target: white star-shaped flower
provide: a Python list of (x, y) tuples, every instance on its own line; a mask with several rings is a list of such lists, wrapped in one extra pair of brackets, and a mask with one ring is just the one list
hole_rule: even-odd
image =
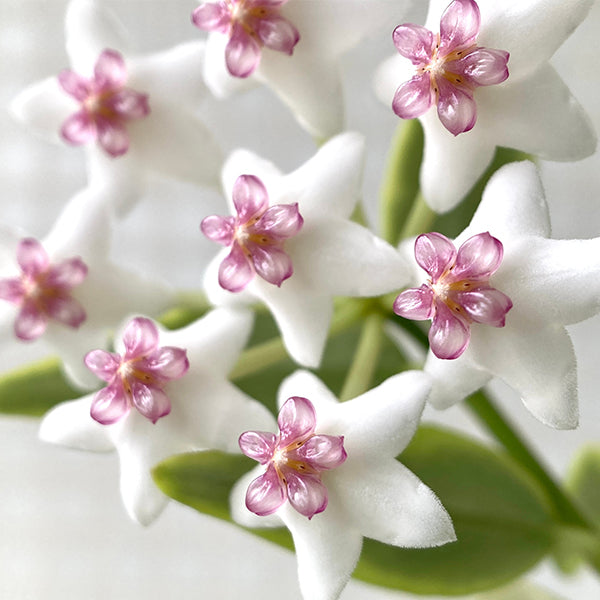
[[(466, 241), (478, 239), (478, 233), (493, 237), (503, 246), (503, 258), (479, 294), (477, 290), (468, 293), (467, 315), (461, 310), (463, 322), (471, 321), (469, 345), (457, 359), (439, 359), (430, 350), (424, 369), (435, 378), (430, 400), (436, 408), (445, 408), (458, 402), (481, 387), (496, 375), (517, 391), (528, 409), (540, 421), (554, 428), (567, 429), (576, 427), (578, 420), (576, 357), (566, 326), (586, 319), (600, 312), (600, 238), (584, 240), (550, 240), (550, 222), (542, 185), (534, 165), (528, 161), (505, 166), (494, 175), (485, 189), (481, 203), (470, 224), (454, 242), (457, 248)], [(486, 317), (497, 310), (496, 302), (502, 304), (504, 294), (513, 304), (505, 318), (505, 323), (486, 324)], [(425, 273), (421, 270), (415, 281), (422, 283)], [(460, 294), (453, 298), (461, 304)]]
[[(249, 336), (253, 319), (249, 313), (223, 309), (217, 309), (183, 329), (172, 331), (158, 330), (159, 354), (152, 357), (152, 368), (140, 375), (140, 348), (149, 346), (142, 336), (122, 342), (122, 335), (117, 336), (116, 352), (121, 355), (132, 349), (138, 354), (131, 369), (124, 363), (116, 371), (117, 378), (122, 377), (133, 404), (128, 411), (115, 411), (105, 393), (94, 402), (96, 393), (58, 405), (43, 418), (39, 436), (45, 441), (90, 451), (118, 451), (120, 463), (120, 488), (126, 510), (133, 519), (145, 525), (157, 518), (169, 499), (155, 486), (150, 473), (152, 467), (173, 454), (205, 449), (218, 449), (231, 452), (240, 451), (237, 442), (240, 433), (249, 427), (262, 429), (270, 425), (273, 417), (264, 406), (249, 398), (227, 380), (227, 375), (234, 365)], [(170, 402), (170, 413), (157, 416), (151, 405), (152, 401), (144, 390), (136, 393), (135, 384), (144, 387), (148, 382), (160, 402)], [(96, 367), (96, 371), (109, 370), (110, 357), (117, 359), (117, 355), (99, 352), (92, 353), (89, 363)], [(160, 373), (153, 383), (152, 376), (160, 368), (177, 377), (165, 383)], [(113, 424), (100, 424), (89, 414), (95, 404), (96, 417)], [(180, 357), (184, 350), (189, 366), (186, 373)]]
[(158, 315), (172, 304), (175, 298), (173, 290), (165, 283), (142, 276), (115, 263), (109, 258), (113, 216), (105, 201), (103, 189), (89, 187), (73, 197), (64, 208), (48, 235), (39, 242), (14, 229), (4, 228), (0, 235), (0, 323), (6, 343), (16, 341), (15, 335), (24, 340), (42, 339), (61, 358), (67, 375), (78, 386), (89, 389), (98, 383), (84, 366), (83, 357), (91, 348), (104, 346), (116, 323), (133, 311), (142, 311), (150, 315)]
[[(442, 20), (442, 43), (457, 45), (456, 38), (461, 36), (472, 49), (476, 43), (479, 54), (473, 53), (472, 64), (461, 64), (460, 43), (448, 58), (450, 63), (440, 66), (437, 50), (433, 50), (435, 64), (425, 65), (425, 52), (420, 52), (440, 32), (440, 17), (450, 5), (450, 0), (431, 0), (425, 28), (409, 25), (397, 29), (394, 40), (405, 55), (397, 54), (380, 66), (376, 76), (376, 89), (380, 99), (390, 105), (399, 86), (415, 77), (412, 92), (416, 92), (418, 73), (434, 74), (445, 89), (435, 88), (434, 95), (445, 93), (453, 107), (431, 108), (419, 117), (425, 131), (425, 147), (420, 179), (424, 198), (435, 211), (444, 212), (454, 207), (477, 181), (493, 158), (496, 146), (511, 147), (549, 160), (568, 161), (584, 158), (595, 151), (596, 135), (589, 119), (548, 60), (586, 16), (593, 0), (573, 0), (550, 3), (544, 0), (496, 2), (492, 0), (478, 0), (480, 24), (471, 0), (456, 0), (452, 4), (469, 13), (469, 22)], [(420, 86), (419, 95), (398, 95), (393, 104), (411, 102), (410, 110), (426, 106), (425, 95), (431, 93)], [(499, 55), (508, 52), (508, 77), (505, 81), (486, 75), (486, 68), (500, 72)], [(466, 121), (460, 129), (471, 125), (471, 129), (455, 135), (442, 124), (439, 117)], [(468, 96), (475, 99), (476, 120), (468, 101), (463, 103), (471, 112), (459, 119), (462, 103)], [(450, 78), (449, 72), (458, 72), (457, 79)], [(457, 89), (447, 88), (459, 81)], [(465, 85), (465, 77), (473, 82)]]
[(285, 344), (291, 356), (303, 366), (316, 367), (320, 363), (333, 310), (333, 296), (375, 296), (403, 287), (411, 269), (394, 249), (367, 229), (349, 220), (360, 195), (364, 142), (360, 134), (346, 133), (329, 140), (308, 162), (285, 176), (271, 163), (245, 150), (235, 151), (226, 162), (223, 172), (223, 181), (226, 197), (236, 217), (209, 217), (203, 221), (202, 229), (211, 239), (230, 247), (218, 255), (208, 268), (205, 277), (205, 287), (210, 300), (215, 304), (261, 300), (268, 306), (279, 326)]
[[(389, 379), (379, 386), (348, 402), (340, 403), (318, 378), (309, 372), (299, 371), (284, 380), (279, 391), (279, 406), (288, 405), (279, 416), (279, 442), (292, 442), (293, 447), (277, 450), (268, 468), (282, 474), (288, 487), (287, 498), (275, 511), (269, 509), (266, 516), (259, 516), (247, 509), (247, 501), (254, 509), (273, 495), (251, 483), (256, 479), (265, 481), (266, 460), (239, 480), (231, 492), (231, 509), (234, 520), (246, 527), (287, 526), (293, 536), (297, 558), (300, 587), (305, 600), (333, 600), (338, 598), (349, 579), (359, 558), (363, 536), (399, 547), (433, 547), (453, 541), (455, 537), (450, 518), (433, 492), (395, 458), (407, 445), (417, 428), (430, 385), (429, 378), (422, 372), (404, 372)], [(259, 460), (269, 443), (269, 435), (264, 432), (249, 432), (240, 438), (240, 446)], [(311, 516), (298, 512), (310, 504), (303, 496), (316, 494), (325, 495), (326, 507)], [(314, 472), (318, 464), (325, 468), (316, 484)], [(305, 410), (306, 400), (312, 404), (314, 411)], [(292, 483), (313, 478), (303, 486)], [(275, 421), (267, 431), (276, 431)], [(289, 410), (294, 401), (297, 410)], [(336, 448), (343, 442), (343, 449)]]
[(127, 211), (142, 193), (149, 177), (167, 177), (203, 185), (216, 185), (222, 161), (221, 152), (204, 124), (195, 116), (203, 98), (210, 95), (199, 76), (193, 76), (204, 56), (204, 42), (187, 43), (151, 55), (124, 57), (121, 53), (127, 45), (122, 27), (113, 14), (102, 7), (94, 0), (72, 0), (67, 9), (65, 31), (67, 51), (72, 67), (28, 87), (13, 100), (11, 109), (16, 118), (26, 123), (36, 133), (60, 143), (85, 144), (89, 178), (95, 184), (105, 186), (106, 198), (121, 212)]
[[(395, 2), (384, 0), (305, 0), (246, 0), (227, 3), (234, 14), (233, 18), (223, 10), (225, 4), (207, 0), (195, 13), (194, 21), (210, 31), (207, 42), (204, 76), (207, 84), (217, 96), (222, 97), (248, 85), (248, 79), (232, 76), (225, 63), (242, 63), (239, 68), (253, 79), (263, 82), (276, 92), (291, 109), (302, 126), (317, 139), (326, 139), (344, 129), (344, 110), (340, 63), (341, 56), (372, 32), (402, 19), (409, 3), (402, 0)], [(242, 39), (238, 40), (238, 30), (251, 32)], [(253, 53), (244, 50), (244, 46), (252, 46)], [(262, 8), (265, 17), (256, 17)], [(239, 43), (230, 45), (230, 39)]]

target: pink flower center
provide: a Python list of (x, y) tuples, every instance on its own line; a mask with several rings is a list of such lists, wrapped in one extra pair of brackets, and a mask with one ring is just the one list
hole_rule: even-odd
[(256, 273), (267, 282), (280, 286), (282, 282), (293, 274), (291, 257), (284, 251), (284, 243), (299, 232), (303, 224), (303, 219), (298, 210), (298, 204), (279, 204), (270, 206), (267, 191), (261, 180), (251, 175), (241, 175), (236, 181), (233, 188), (233, 200), (237, 213), (236, 217), (209, 216), (201, 222), (201, 230), (210, 239), (225, 246), (231, 246), (231, 251), (219, 267), (219, 283), (225, 289), (235, 293), (244, 289)]
[(239, 445), (244, 454), (267, 466), (265, 473), (253, 481), (247, 490), (246, 505), (249, 510), (261, 516), (272, 514), (288, 499), (293, 508), (310, 519), (326, 508), (328, 501), (327, 490), (321, 479), (322, 472), (330, 470), (341, 465), (348, 458), (343, 445), (344, 436), (334, 436), (315, 433), (316, 415), (313, 405), (307, 398), (291, 397), (284, 404), (278, 417), (279, 435), (263, 432), (246, 432), (240, 436)]
[(226, 47), (226, 65), (231, 75), (238, 77), (246, 77), (253, 73), (260, 62), (261, 50), (264, 47), (291, 55), (294, 47), (301, 37), (293, 24), (280, 15), (280, 8), (289, 0), (221, 0), (217, 2), (204, 2), (192, 13), (192, 23), (202, 30), (219, 32), (229, 36), (229, 41)]
[(70, 70), (62, 71), (58, 77), (59, 83), (63, 90), (80, 103), (80, 110), (69, 117), (62, 125), (61, 134), (65, 141), (74, 145), (97, 141), (103, 150), (115, 158), (126, 153), (129, 147), (129, 137), (126, 127), (126, 122), (146, 117), (149, 113), (148, 96), (126, 87), (127, 75), (125, 64), (121, 55), (113, 50), (106, 50), (101, 53), (94, 67), (94, 75), (90, 78), (85, 78)]
[(72, 328), (77, 328), (86, 320), (86, 313), (80, 303), (71, 296), (71, 290), (81, 284), (87, 275), (89, 269), (80, 258), (71, 258), (52, 265), (46, 251), (38, 241), (32, 238), (25, 238), (19, 244), (17, 250), (17, 261), (22, 271), (19, 277), (0, 280), (0, 298), (21, 307), (14, 326), (15, 335), (20, 339), (27, 341), (40, 337), (44, 333), (50, 318)]
[(185, 349), (167, 346), (159, 347), (159, 331), (150, 319), (139, 317), (129, 322), (124, 332), (123, 341), (126, 350), (123, 356), (101, 350), (93, 350), (86, 355), (84, 360), (87, 367), (102, 380), (108, 382), (108, 386), (99, 391), (95, 396), (91, 408), (91, 417), (102, 424), (113, 424), (128, 414), (132, 406), (154, 423), (160, 418), (170, 413), (171, 403), (164, 388), (169, 381), (182, 377), (190, 369)]
[(416, 75), (397, 89), (393, 102), (393, 109), (400, 118), (415, 118), (425, 113), (433, 104), (437, 105), (438, 115), (445, 128), (455, 135), (468, 131), (475, 125), (477, 114), (473, 93), (477, 87), (498, 84), (508, 79), (508, 52), (478, 46), (475, 42), (480, 29), (480, 15), (477, 3), (473, 0), (454, 0), (442, 14), (439, 34), (435, 34), (423, 27), (412, 24), (399, 25), (394, 31), (393, 40), (400, 54), (410, 60), (416, 67)]
[(431, 277), (419, 288), (412, 288), (401, 293), (394, 302), (394, 312), (403, 317), (416, 320), (433, 319), (429, 334), (429, 340), (432, 352), (439, 358), (454, 359), (461, 355), (467, 347), (470, 339), (470, 325), (475, 322), (498, 327), (504, 327), (506, 313), (513, 307), (510, 298), (490, 285), (490, 278), (500, 266), (503, 255), (502, 243), (488, 233), (477, 234), (465, 241), (457, 252), (451, 241), (437, 232), (420, 235), (415, 242), (415, 256), (418, 263)]

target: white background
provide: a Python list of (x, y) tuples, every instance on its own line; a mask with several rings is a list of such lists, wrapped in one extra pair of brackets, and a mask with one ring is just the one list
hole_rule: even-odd
[[(117, 461), (114, 455), (93, 455), (45, 445), (37, 440), (37, 420), (0, 417), (0, 598), (10, 600), (119, 600), (260, 598), (264, 600), (299, 599), (294, 555), (172, 502), (160, 519), (147, 530), (136, 525), (124, 514), (117, 487)], [(219, 195), (185, 185), (157, 185), (150, 195), (121, 225), (115, 236), (115, 258), (158, 273), (185, 288), (199, 287), (203, 265), (213, 249), (201, 236), (196, 226), (204, 216), (220, 211)], [(68, 198), (85, 185), (83, 154), (79, 149), (49, 146), (13, 122), (4, 108), (0, 112), (0, 221), (23, 227), (33, 235), (43, 236)], [(5, 107), (13, 96), (30, 83), (68, 66), (63, 43), (62, 22), (66, 0), (0, 0), (0, 107)], [(315, 151), (311, 141), (274, 96), (262, 88), (227, 103), (228, 112), (210, 105), (204, 108), (226, 150), (245, 145), (291, 171)], [(513, 393), (499, 386), (506, 409), (557, 475), (564, 474), (578, 446), (599, 439), (600, 405), (597, 395), (599, 317), (571, 328), (579, 360), (581, 425), (575, 432), (556, 432), (535, 422)], [(387, 145), (398, 121), (390, 109), (376, 102), (369, 89), (371, 72), (381, 59), (395, 52), (388, 31), (347, 56), (344, 65), (349, 127), (367, 134), (368, 158), (364, 192), (367, 203), (374, 207)], [(600, 160), (598, 154), (576, 164), (543, 163), (542, 167), (556, 237), (592, 237), (600, 234)], [(129, 28), (135, 49), (144, 53), (198, 37), (199, 32), (190, 25), (189, 15), (197, 3), (193, 0), (107, 0)], [(558, 52), (553, 61), (600, 131), (600, 75), (598, 71), (600, 8), (597, 3), (587, 20)], [(566, 580), (544, 563), (531, 576), (571, 600), (593, 600), (600, 597), (600, 581), (588, 572)], [(36, 346), (18, 347), (10, 340), (0, 346), (0, 372), (42, 353)], [(408, 597), (352, 582), (342, 596), (346, 600), (378, 600)], [(475, 435), (482, 435), (460, 406), (443, 413), (427, 412), (427, 418), (466, 429)], [(419, 6), (406, 20), (422, 22), (424, 6)], [(178, 247), (162, 242), (166, 239), (179, 239)]]

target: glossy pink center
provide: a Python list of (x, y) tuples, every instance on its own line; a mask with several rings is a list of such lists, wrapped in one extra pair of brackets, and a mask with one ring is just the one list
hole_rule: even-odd
[(313, 405), (308, 399), (300, 397), (291, 397), (283, 405), (278, 417), (279, 435), (263, 432), (246, 432), (240, 436), (239, 443), (242, 452), (267, 467), (265, 473), (251, 482), (246, 495), (246, 505), (249, 510), (260, 516), (272, 514), (287, 500), (301, 514), (310, 518), (326, 509), (328, 502), (327, 490), (321, 479), (322, 472), (330, 470), (342, 464), (348, 458), (343, 445), (343, 436), (334, 436), (315, 433), (316, 415)]
[(432, 319), (429, 337), (431, 350), (440, 359), (455, 359), (464, 352), (470, 342), (470, 325), (474, 322), (499, 327), (505, 326), (505, 316), (512, 306), (510, 298), (490, 285), (490, 278), (500, 266), (503, 255), (503, 247), (500, 241), (486, 232), (474, 236), (465, 241), (457, 251), (449, 239), (438, 233), (420, 234), (415, 243), (415, 256), (418, 263), (429, 275), (428, 281), (420, 287), (406, 290), (397, 297), (394, 303), (394, 312), (403, 317), (416, 320)]

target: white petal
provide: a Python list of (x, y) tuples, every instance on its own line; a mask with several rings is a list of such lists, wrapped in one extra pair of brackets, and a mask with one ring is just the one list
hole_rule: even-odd
[(317, 414), (317, 423), (319, 423), (325, 418), (333, 412), (335, 415), (339, 404), (337, 399), (334, 395), (318, 377), (309, 371), (299, 370), (284, 379), (278, 390), (278, 407), (281, 408), (287, 399), (293, 396), (299, 396), (309, 399), (314, 406)]
[(208, 265), (205, 271), (203, 281), (203, 288), (209, 301), (216, 306), (221, 306), (244, 307), (256, 300), (256, 296), (252, 293), (250, 285), (242, 291), (233, 293), (221, 287), (218, 280), (218, 273), (220, 265), (223, 260), (229, 253), (229, 247), (220, 252), (215, 257)]
[(92, 0), (71, 0), (66, 12), (65, 32), (67, 52), (74, 70), (84, 76), (91, 76), (96, 61), (103, 50), (112, 49), (121, 52), (126, 49), (126, 41), (128, 37), (121, 24), (113, 13), (102, 7), (102, 3)]
[(353, 222), (336, 218), (323, 218), (317, 222), (305, 222), (301, 232), (286, 243), (286, 250), (292, 258), (294, 276), (302, 279), (313, 290), (337, 296), (375, 296), (402, 288), (409, 283), (412, 271), (401, 255), (391, 246), (373, 234), (367, 229)]
[(392, 102), (397, 88), (403, 83), (410, 80), (415, 74), (415, 68), (410, 61), (398, 54), (395, 54), (381, 63), (375, 72), (373, 82), (376, 95), (380, 100), (392, 110)]
[(371, 462), (362, 462), (358, 456), (358, 464), (351, 461), (350, 453), (347, 462), (330, 473), (325, 474), (323, 479), (326, 484), (335, 479), (335, 486), (344, 505), (344, 509), (354, 524), (364, 536), (395, 546), (408, 547), (428, 547), (437, 546), (456, 540), (450, 517), (435, 494), (409, 470), (396, 460), (385, 460), (373, 458)]
[(67, 118), (79, 109), (78, 103), (60, 88), (57, 77), (55, 76), (40, 81), (29, 86), (19, 93), (11, 102), (9, 109), (13, 117), (32, 129), (34, 133), (56, 143), (63, 143), (60, 134), (60, 130), (63, 123)]
[(279, 510), (279, 514), (293, 536), (298, 564), (298, 575), (302, 595), (307, 600), (334, 600), (338, 597), (349, 580), (359, 558), (362, 545), (362, 536), (344, 514), (338, 500), (330, 493), (329, 504), (325, 511), (316, 515), (310, 520), (298, 513), (287, 503)]
[(205, 44), (204, 39), (180, 44), (167, 50), (130, 59), (130, 72), (127, 85), (135, 90), (148, 93), (150, 97), (150, 106), (154, 97), (164, 101), (175, 101), (179, 104), (185, 104), (188, 108), (193, 110), (198, 108), (201, 101), (207, 97), (209, 93), (203, 81), (201, 72), (205, 56)]
[(545, 64), (529, 75), (526, 79), (512, 83), (509, 78), (506, 85), (494, 86), (477, 90), (476, 97), (479, 111), (478, 126), (490, 130), (490, 134), (494, 137), (496, 145), (514, 148), (537, 155), (548, 160), (579, 160), (594, 153), (597, 141), (594, 128), (589, 118), (552, 66)]
[(131, 122), (128, 126), (131, 137), (131, 150), (145, 167), (166, 176), (185, 180), (203, 185), (217, 186), (222, 160), (222, 154), (211, 134), (200, 121), (194, 118), (191, 113), (183, 111), (173, 111), (173, 106), (156, 102), (151, 105), (151, 113), (143, 119)]
[(49, 411), (42, 420), (40, 425), (39, 436), (43, 441), (89, 451), (104, 452), (114, 450), (115, 447), (108, 429), (94, 420), (90, 415), (90, 408), (94, 393), (80, 399), (61, 403)]

